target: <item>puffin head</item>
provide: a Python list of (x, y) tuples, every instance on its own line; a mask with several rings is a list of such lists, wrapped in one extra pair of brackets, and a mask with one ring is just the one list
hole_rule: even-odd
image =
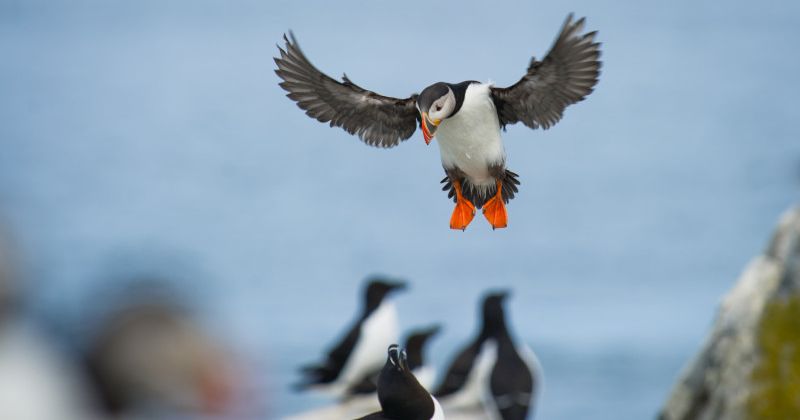
[(417, 107), (420, 113), (421, 119), (420, 125), (427, 145), (435, 135), (437, 128), (441, 121), (451, 116), (454, 112), (456, 108), (456, 96), (448, 83), (439, 82), (429, 86), (422, 91), (417, 99)]

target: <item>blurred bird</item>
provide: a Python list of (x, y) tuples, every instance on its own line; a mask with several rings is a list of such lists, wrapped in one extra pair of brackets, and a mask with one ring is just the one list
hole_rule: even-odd
[(475, 418), (481, 418), (483, 413), (493, 419), (512, 420), (521, 420), (527, 418), (534, 404), (536, 391), (541, 385), (541, 369), (537, 357), (527, 346), (515, 344), (508, 329), (503, 308), (503, 301), (508, 297), (508, 292), (494, 292), (486, 295), (483, 300), (482, 309), (482, 326), (477, 337), (460, 351), (449, 366), (441, 382), (433, 393), (441, 402), (447, 412), (479, 413)]
[(397, 341), (399, 327), (395, 306), (388, 298), (391, 293), (407, 288), (404, 282), (375, 279), (369, 282), (363, 296), (363, 309), (353, 325), (348, 329), (343, 338), (330, 349), (322, 362), (300, 368), (304, 378), (296, 387), (299, 391), (309, 388), (321, 390), (336, 396), (342, 396), (345, 391), (370, 372), (380, 367), (383, 362), (382, 354), (387, 346)]
[(86, 383), (70, 357), (65, 353), (34, 326), (25, 322), (9, 322), (0, 329), (0, 398), (0, 419), (27, 420), (88, 420), (100, 418), (93, 408), (91, 394)]
[(26, 317), (20, 302), (23, 298), (13, 266), (15, 259), (11, 247), (7, 246), (0, 231), (0, 419), (27, 420), (89, 420), (98, 418), (92, 408), (90, 394), (86, 383), (74, 363), (73, 358), (51, 340), (39, 326)]
[(357, 86), (345, 75), (340, 83), (315, 68), (302, 52), (293, 35), (285, 37), (285, 49), (279, 47), (281, 58), (276, 58), (277, 74), (283, 81), (279, 84), (293, 101), (311, 117), (357, 135), (368, 145), (390, 148), (413, 136), (418, 122), (428, 145), (434, 136), (438, 137), (442, 164), (446, 174), (444, 191), (457, 203), (449, 222), (451, 228), (464, 230), (472, 220), (477, 208), (483, 208), (483, 214), (494, 229), (507, 227), (507, 213), (505, 205), (518, 191), (518, 175), (506, 168), (506, 156), (500, 133), (501, 127), (520, 122), (531, 128), (548, 129), (560, 120), (566, 107), (582, 100), (591, 93), (598, 80), (601, 65), (599, 43), (594, 42), (595, 32), (583, 34), (584, 18), (573, 23), (573, 16), (569, 15), (549, 52), (541, 62), (532, 58), (524, 76), (512, 86), (503, 88), (474, 81), (455, 83), (437, 82), (425, 88), (420, 94), (401, 99), (381, 95)]
[(397, 345), (391, 345), (388, 350), (388, 358), (381, 372), (378, 382), (378, 397), (381, 407), (381, 411), (362, 417), (358, 420), (444, 420), (445, 417), (441, 407), (434, 397), (420, 384), (411, 372), (405, 351), (400, 350)]
[(86, 367), (98, 393), (103, 410), (112, 418), (132, 419), (137, 418), (158, 419), (194, 418), (222, 415), (230, 409), (236, 383), (231, 365), (220, 347), (178, 308), (164, 303), (150, 302), (133, 304), (117, 311), (100, 330), (88, 348), (85, 358)]

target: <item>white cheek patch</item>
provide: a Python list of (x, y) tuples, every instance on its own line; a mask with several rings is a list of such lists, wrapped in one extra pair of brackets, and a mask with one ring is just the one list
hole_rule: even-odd
[[(455, 97), (452, 91), (450, 91), (446, 95), (434, 102), (429, 111), (429, 115), (432, 120), (443, 120), (451, 115), (455, 107)], [(436, 108), (437, 106), (441, 108), (437, 112)]]

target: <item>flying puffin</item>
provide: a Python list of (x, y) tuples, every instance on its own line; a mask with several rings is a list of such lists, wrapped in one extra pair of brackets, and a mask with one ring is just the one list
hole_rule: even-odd
[(518, 175), (506, 168), (506, 156), (500, 133), (509, 124), (520, 122), (531, 128), (548, 129), (560, 120), (566, 107), (582, 100), (591, 93), (598, 80), (600, 67), (600, 44), (594, 41), (596, 32), (583, 34), (584, 18), (574, 21), (570, 13), (550, 50), (542, 61), (532, 58), (524, 76), (510, 87), (502, 88), (474, 81), (455, 83), (438, 82), (405, 99), (384, 96), (357, 86), (345, 74), (341, 83), (326, 75), (313, 66), (300, 49), (292, 33), (285, 37), (285, 49), (279, 46), (280, 58), (275, 58), (277, 75), (283, 80), (280, 85), (305, 113), (321, 122), (340, 127), (372, 146), (390, 148), (411, 137), (419, 124), (426, 144), (437, 136), (445, 174), (444, 189), (456, 204), (450, 220), (450, 228), (464, 230), (472, 220), (477, 208), (482, 208), (484, 215), (494, 229), (507, 227), (507, 213), (505, 205), (518, 191)]
[(384, 360), (382, 355), (387, 346), (397, 341), (399, 328), (396, 309), (393, 303), (388, 299), (389, 295), (406, 287), (405, 282), (376, 279), (369, 281), (363, 296), (363, 307), (359, 316), (343, 337), (328, 352), (323, 362), (303, 367), (301, 370), (304, 376), (302, 382), (295, 387), (299, 390), (313, 388), (337, 396), (341, 396), (368, 373), (380, 368)]
[(482, 326), (477, 337), (460, 351), (448, 368), (441, 382), (433, 393), (447, 410), (464, 414), (474, 412), (485, 413), (489, 418), (507, 420), (525, 420), (533, 408), (536, 393), (541, 385), (541, 367), (535, 355), (527, 346), (515, 344), (506, 324), (503, 302), (508, 297), (508, 292), (499, 291), (486, 294), (482, 304)]
[(388, 347), (388, 358), (381, 372), (378, 383), (378, 397), (381, 407), (381, 411), (359, 418), (358, 420), (444, 420), (445, 416), (441, 407), (434, 397), (420, 384), (412, 373), (408, 363), (406, 352), (402, 350), (395, 344)]

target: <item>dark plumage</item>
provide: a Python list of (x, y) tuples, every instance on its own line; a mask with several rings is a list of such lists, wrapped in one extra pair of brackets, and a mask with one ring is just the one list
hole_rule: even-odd
[(432, 397), (419, 383), (413, 375), (408, 365), (406, 352), (395, 345), (391, 345), (388, 350), (388, 357), (379, 377), (378, 388), (378, 397), (381, 407), (381, 411), (362, 417), (357, 420), (430, 420), (436, 418), (444, 418), (437, 411), (437, 405)]
[(566, 107), (582, 100), (593, 91), (593, 87), (597, 84), (601, 65), (599, 43), (594, 41), (597, 31), (581, 35), (585, 21), (584, 17), (572, 23), (572, 15), (569, 15), (558, 37), (545, 58), (541, 62), (532, 57), (525, 76), (509, 88), (492, 88), (492, 95), (502, 126), (521, 122), (531, 128), (548, 129), (560, 120)]
[(462, 388), (465, 384), (484, 343), (489, 339), (494, 337), (506, 328), (502, 308), (502, 301), (506, 295), (502, 293), (493, 293), (486, 296), (483, 301), (481, 316), (481, 327), (476, 337), (462, 349), (450, 364), (439, 386), (435, 388), (433, 394), (438, 398), (449, 396)]
[(281, 57), (274, 59), (278, 67), (276, 74), (284, 80), (279, 85), (288, 92), (287, 96), (293, 100), (310, 116), (331, 126), (341, 127), (349, 133), (357, 135), (367, 144), (382, 147), (392, 147), (411, 137), (416, 129), (418, 114), (415, 104), (416, 94), (404, 99), (400, 99), (383, 96), (362, 88), (353, 83), (344, 74), (342, 82), (338, 82), (315, 68), (301, 51), (291, 31), (290, 38), (284, 37), (286, 49), (279, 48)]
[(513, 341), (506, 330), (497, 335), (497, 362), (491, 372), (489, 387), (493, 400), (494, 409), (499, 413), (501, 420), (522, 420), (527, 419), (535, 389), (534, 376), (529, 367), (520, 355)]
[[(452, 180), (460, 180), (462, 183), (462, 193), (465, 198), (474, 204), (478, 208), (482, 207), (488, 199), (495, 195), (497, 191), (497, 187), (492, 187), (485, 189), (477, 188), (468, 182), (467, 176), (458, 169), (445, 170), (447, 176), (440, 181), (443, 185), (442, 190), (448, 192), (448, 197), (457, 203), (455, 187)], [(489, 167), (489, 171), (494, 174), (495, 178), (501, 180), (502, 186), (502, 199), (506, 203), (513, 199), (518, 191), (518, 186), (521, 183), (518, 179), (519, 175), (509, 170), (505, 169), (503, 165), (497, 165)]]
[[(503, 302), (507, 295), (504, 291), (485, 295), (482, 306), (482, 325), (478, 335), (459, 352), (448, 368), (442, 381), (432, 394), (448, 407), (448, 399), (462, 391), (467, 384), (469, 378), (473, 375), (487, 382), (480, 384), (489, 399), (482, 401), (477, 400), (470, 403), (475, 406), (482, 405), (495, 417), (504, 420), (525, 420), (529, 415), (537, 385), (536, 380), (538, 365), (535, 361), (526, 361), (520, 353), (519, 347), (515, 344), (506, 324)], [(493, 346), (494, 356), (490, 370), (485, 379), (481, 378), (482, 373), (474, 371), (479, 359), (489, 346)]]

